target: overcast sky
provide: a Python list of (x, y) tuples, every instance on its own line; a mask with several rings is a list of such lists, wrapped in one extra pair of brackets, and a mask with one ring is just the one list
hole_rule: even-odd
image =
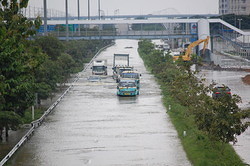
[[(140, 14), (138, 15), (145, 14), (218, 14), (218, 0), (100, 0), (101, 4), (101, 10), (107, 15), (111, 15), (118, 14), (123, 15)], [(47, 0), (47, 8), (52, 9), (63, 11), (65, 10), (65, 0)], [(77, 0), (68, 0), (69, 10), (70, 15), (77, 15)], [(98, 0), (90, 0), (91, 12), (90, 10), (91, 15), (98, 15)], [(87, 4), (88, 0), (80, 0), (80, 8), (81, 16), (87, 16)], [(28, 5), (35, 7), (43, 7), (43, 0), (30, 0)]]

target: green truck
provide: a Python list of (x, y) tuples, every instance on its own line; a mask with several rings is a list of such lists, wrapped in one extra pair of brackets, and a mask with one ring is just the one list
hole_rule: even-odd
[(136, 84), (139, 89), (140, 85), (140, 78), (141, 74), (140, 74), (136, 71), (132, 70), (130, 71), (123, 71), (120, 75), (118, 79), (118, 83), (121, 79), (128, 79), (135, 80)]
[(134, 96), (139, 95), (139, 87), (137, 85), (136, 81), (133, 79), (121, 79), (118, 84), (117, 87), (117, 95), (120, 96)]

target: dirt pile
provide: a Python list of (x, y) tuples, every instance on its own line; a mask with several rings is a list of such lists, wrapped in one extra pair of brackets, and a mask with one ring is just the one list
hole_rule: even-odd
[(242, 78), (242, 81), (246, 84), (250, 85), (250, 74), (246, 75), (246, 76)]

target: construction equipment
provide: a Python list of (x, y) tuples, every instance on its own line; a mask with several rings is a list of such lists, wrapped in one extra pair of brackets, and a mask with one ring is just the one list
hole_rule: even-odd
[(200, 39), (196, 41), (192, 42), (194, 43), (189, 44), (189, 45), (185, 51), (185, 54), (183, 55), (173, 56), (173, 60), (176, 61), (178, 59), (180, 58), (178, 57), (182, 57), (183, 61), (189, 61), (191, 60), (191, 56), (190, 55), (192, 51), (192, 48), (204, 42), (203, 51), (202, 49), (202, 54), (204, 54), (208, 44), (209, 40), (209, 36), (208, 35), (206, 39)]

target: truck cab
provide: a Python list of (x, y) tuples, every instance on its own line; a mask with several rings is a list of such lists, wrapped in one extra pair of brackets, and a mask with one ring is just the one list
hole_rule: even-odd
[(92, 70), (92, 74), (95, 75), (107, 75), (107, 60), (94, 60), (91, 68)]
[(124, 72), (125, 71), (133, 71), (133, 67), (129, 66), (117, 66), (113, 67), (113, 79), (115, 79), (118, 84), (119, 80), (120, 74)]
[(136, 85), (139, 89), (140, 85), (140, 76), (142, 75), (137, 72), (132, 70), (133, 71), (124, 71), (121, 73), (119, 79), (118, 77), (118, 82), (122, 79), (128, 79), (135, 80), (136, 84)]
[(120, 96), (134, 96), (139, 95), (139, 90), (136, 84), (136, 81), (135, 80), (127, 79), (121, 79), (118, 84), (117, 87), (117, 95)]

